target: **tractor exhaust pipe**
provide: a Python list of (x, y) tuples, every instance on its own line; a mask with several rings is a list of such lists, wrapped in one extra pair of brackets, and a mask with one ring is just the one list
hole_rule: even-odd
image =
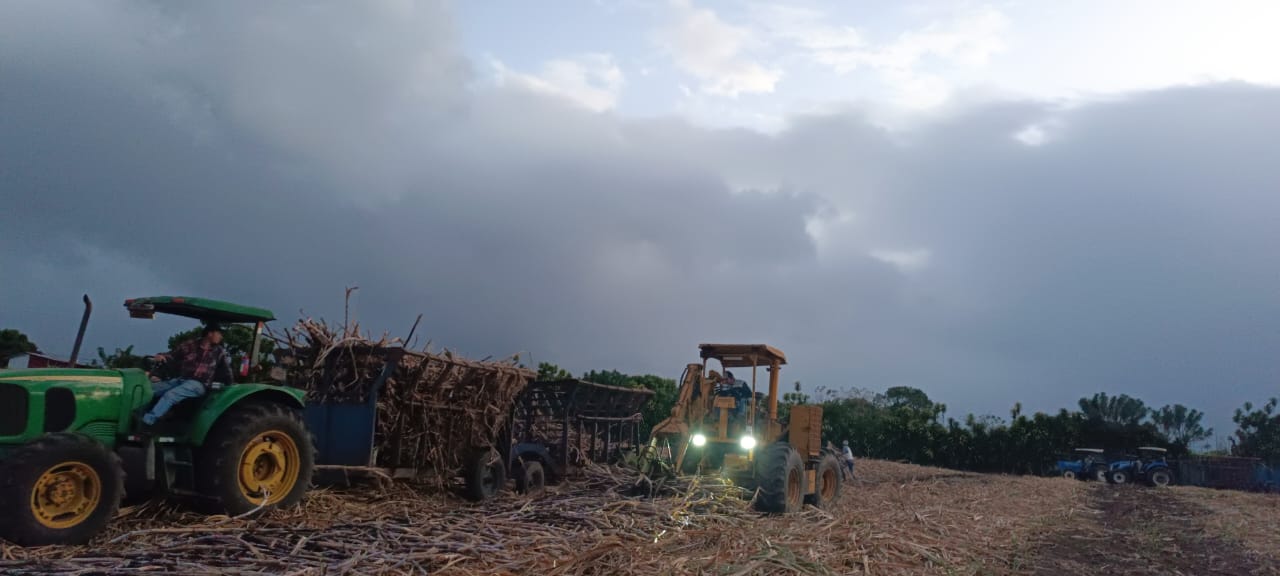
[(80, 351), (87, 326), (88, 321), (92, 311), (92, 301), (86, 293), (83, 297), (85, 308), (72, 351), (68, 362), (71, 368), (75, 368), (77, 359)]

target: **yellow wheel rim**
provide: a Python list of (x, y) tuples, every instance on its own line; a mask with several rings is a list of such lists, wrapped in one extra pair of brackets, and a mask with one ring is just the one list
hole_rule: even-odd
[(834, 499), (836, 494), (836, 490), (839, 480), (836, 470), (828, 467), (823, 470), (822, 477), (822, 489), (821, 498), (825, 503)]
[(38, 478), (32, 491), (30, 504), (33, 515), (40, 524), (53, 529), (64, 529), (73, 527), (85, 521), (97, 508), (101, 500), (102, 484), (98, 473), (90, 466), (82, 462), (70, 461), (51, 466)]
[(297, 445), (291, 436), (278, 430), (272, 430), (260, 434), (250, 441), (243, 450), (238, 467), (238, 480), (240, 489), (245, 498), (256, 505), (273, 504), (284, 499), (293, 489), (298, 480), (301, 461)]

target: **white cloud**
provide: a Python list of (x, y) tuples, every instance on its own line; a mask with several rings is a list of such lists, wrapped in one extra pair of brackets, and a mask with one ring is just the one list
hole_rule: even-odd
[(915, 249), (911, 250), (874, 250), (869, 253), (875, 259), (893, 266), (902, 272), (912, 272), (920, 270), (928, 266), (932, 256), (931, 252), (926, 249)]
[(563, 97), (586, 109), (598, 112), (609, 110), (615, 107), (625, 81), (624, 75), (611, 54), (584, 54), (574, 58), (556, 59), (544, 63), (539, 74), (530, 74), (514, 71), (498, 60), (491, 60), (496, 80), (499, 85), (509, 85), (536, 92)]
[[(955, 71), (985, 66), (992, 56), (1005, 48), (1003, 37), (1009, 26), (1009, 19), (999, 10), (989, 7), (961, 11), (906, 31), (886, 42), (876, 43), (869, 40), (864, 32), (853, 26), (831, 23), (831, 15), (815, 9), (776, 4), (753, 7), (752, 14), (755, 26), (775, 42), (792, 46), (806, 59), (842, 76), (860, 70), (870, 71), (887, 90), (886, 99), (904, 108), (915, 109), (933, 108), (947, 102), (953, 89), (948, 76)], [(945, 71), (935, 71), (937, 60), (945, 66)]]
[(735, 98), (744, 93), (771, 93), (782, 76), (781, 70), (767, 67), (757, 62), (744, 53), (751, 39), (751, 31), (747, 28), (730, 25), (722, 20), (712, 10), (694, 7), (690, 0), (672, 0), (676, 15), (675, 21), (658, 33), (658, 42), (671, 56), (679, 69), (699, 79), (701, 91), (708, 94)]
[(1035, 147), (1042, 145), (1047, 141), (1047, 135), (1039, 125), (1033, 124), (1025, 127), (1014, 134), (1012, 138), (1028, 146)]
[(794, 44), (807, 52), (812, 59), (841, 73), (851, 71), (856, 65), (849, 57), (853, 54), (861, 54), (867, 47), (861, 33), (853, 26), (828, 24), (830, 17), (819, 10), (785, 5), (758, 5), (751, 8), (752, 17), (757, 26), (776, 39)]

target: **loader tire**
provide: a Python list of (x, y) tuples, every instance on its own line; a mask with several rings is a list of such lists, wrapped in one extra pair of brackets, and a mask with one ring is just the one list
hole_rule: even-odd
[(123, 493), (123, 470), (118, 457), (100, 442), (87, 436), (71, 433), (47, 434), (15, 450), (5, 457), (5, 468), (0, 483), (0, 538), (25, 546), (68, 544), (83, 544), (104, 529), (118, 509)]
[(799, 511), (804, 504), (805, 481), (805, 472), (803, 463), (798, 452), (785, 442), (778, 442), (771, 445), (763, 451), (759, 461), (758, 485), (759, 490), (755, 505), (759, 511), (770, 513), (790, 513)]
[(196, 469), (199, 491), (212, 502), (214, 510), (233, 516), (244, 514), (259, 508), (275, 507), (284, 508), (298, 504), (310, 486), (314, 469), (315, 451), (311, 436), (297, 411), (275, 403), (250, 403), (232, 408), (220, 418), (208, 436), (199, 456)]
[(475, 450), (467, 461), (464, 473), (465, 487), (464, 494), (468, 499), (478, 502), (490, 499), (496, 496), (506, 484), (506, 468), (501, 456), (496, 450)]
[(842, 471), (839, 461), (834, 455), (824, 454), (817, 464), (815, 472), (815, 493), (806, 496), (806, 502), (818, 508), (826, 509), (835, 505), (839, 498), (842, 485)]

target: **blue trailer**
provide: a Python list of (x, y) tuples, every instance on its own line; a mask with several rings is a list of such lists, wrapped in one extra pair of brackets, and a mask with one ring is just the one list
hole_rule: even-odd
[(375, 439), (377, 416), (377, 403), (388, 378), (394, 373), (406, 350), (396, 347), (363, 347), (359, 353), (373, 355), (383, 360), (383, 365), (374, 382), (369, 385), (363, 398), (332, 398), (329, 394), (339, 376), (344, 375), (339, 367), (340, 354), (332, 354), (325, 359), (320, 387), (308, 394), (304, 415), (308, 429), (312, 431), (317, 452), (315, 476), (317, 483), (347, 485), (355, 477), (362, 477), (374, 473), (397, 477), (410, 477), (417, 471), (405, 469), (381, 470), (376, 465)]

